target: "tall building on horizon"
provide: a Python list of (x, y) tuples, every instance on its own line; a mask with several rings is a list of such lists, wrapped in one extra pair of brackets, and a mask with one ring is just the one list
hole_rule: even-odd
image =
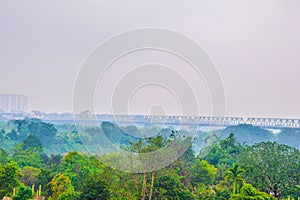
[(3, 110), (3, 112), (27, 112), (28, 101), (28, 97), (27, 95), (9, 94), (0, 94), (0, 110)]

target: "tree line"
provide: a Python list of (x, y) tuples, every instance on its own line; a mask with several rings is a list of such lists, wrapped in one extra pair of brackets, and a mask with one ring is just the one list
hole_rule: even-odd
[[(65, 154), (46, 154), (44, 141), (41, 137), (52, 138), (50, 133), (55, 131), (53, 126), (48, 127), (43, 124), (34, 124), (35, 128), (28, 131), (27, 136), (15, 143), (10, 150), (0, 149), (0, 198), (11, 197), (15, 200), (25, 200), (40, 197), (47, 199), (73, 200), (118, 199), (140, 199), (144, 200), (159, 199), (168, 199), (233, 200), (238, 199), (242, 200), (251, 199), (255, 200), (266, 199), (298, 199), (300, 195), (300, 154), (299, 150), (290, 146), (266, 141), (249, 145), (239, 142), (233, 134), (215, 143), (204, 157), (195, 154), (192, 145), (174, 162), (162, 169), (137, 173), (126, 173), (111, 168), (103, 164), (103, 159), (117, 159), (118, 155), (111, 154), (101, 155), (92, 155), (76, 151), (71, 151)], [(142, 153), (154, 151), (169, 145), (176, 140), (183, 142), (192, 138), (181, 138), (179, 133), (174, 131), (165, 132), (148, 138), (129, 141), (127, 136), (121, 140), (127, 143), (122, 147), (129, 151)], [(105, 124), (105, 128), (111, 130), (111, 135), (115, 131), (121, 131), (109, 124)], [(48, 136), (42, 136), (45, 131)], [(16, 134), (21, 130), (16, 129)]]

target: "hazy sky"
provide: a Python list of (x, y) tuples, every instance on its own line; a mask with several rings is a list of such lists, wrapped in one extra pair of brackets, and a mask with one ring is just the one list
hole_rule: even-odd
[[(178, 1), (170, 0), (98, 1), (57, 0), (39, 1), (33, 0), (19, 1), (0, 0), (0, 93), (13, 93), (29, 95), (29, 110), (37, 109), (49, 112), (56, 112), (72, 111), (72, 94), (74, 81), (82, 63), (92, 50), (100, 43), (109, 37), (123, 31), (143, 27), (160, 27), (174, 30), (185, 34), (202, 45), (216, 64), (222, 78), (226, 94), (226, 116), (287, 117), (300, 118), (300, 0), (229, 0), (225, 1), (205, 0), (193, 0)], [(113, 67), (110, 73), (103, 82), (103, 87), (107, 86), (105, 91), (97, 91), (96, 97), (99, 101), (96, 106), (99, 112), (111, 112), (105, 97), (109, 92), (111, 77), (120, 77), (124, 65), (145, 63), (155, 59), (168, 63), (179, 71), (185, 71), (192, 84), (197, 84), (196, 79), (192, 77), (192, 71), (185, 70), (184, 64), (167, 55), (157, 54), (157, 52), (144, 52), (125, 59)], [(166, 93), (159, 88), (152, 87), (145, 90), (136, 95), (131, 107), (135, 113), (147, 113), (152, 106), (155, 112), (155, 105), (169, 105), (167, 113), (172, 114), (179, 112), (175, 102), (165, 97)], [(209, 94), (201, 88), (203, 84), (200, 79), (199, 84), (198, 97), (203, 99), (200, 106), (204, 115), (210, 114)]]

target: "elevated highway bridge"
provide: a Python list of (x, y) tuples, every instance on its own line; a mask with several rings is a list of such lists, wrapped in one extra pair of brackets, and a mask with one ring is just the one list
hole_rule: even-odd
[[(291, 119), (271, 118), (235, 117), (224, 117), (202, 116), (157, 116), (135, 115), (96, 115), (97, 121), (99, 123), (106, 121), (109, 122), (127, 125), (132, 124), (140, 125), (155, 124), (159, 125), (163, 124), (168, 125), (184, 125), (195, 126), (199, 125), (216, 126), (229, 126), (243, 124), (247, 124), (255, 126), (274, 128), (300, 128), (300, 119)], [(46, 118), (42, 120), (44, 121), (56, 124), (74, 124), (75, 121), (81, 124), (95, 124), (95, 115), (79, 114), (74, 116), (74, 118), (70, 117), (66, 118)]]

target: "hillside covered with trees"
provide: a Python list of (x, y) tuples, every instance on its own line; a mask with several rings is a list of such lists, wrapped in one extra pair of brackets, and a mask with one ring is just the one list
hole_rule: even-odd
[[(103, 160), (109, 158), (115, 159), (118, 155), (113, 154), (99, 155), (88, 154), (84, 149), (75, 127), (62, 125), (56, 126), (31, 119), (11, 121), (7, 124), (1, 124), (0, 176), (0, 200), (5, 196), (20, 200), (32, 199), (38, 196), (48, 199), (92, 200), (99, 199), (197, 199), (218, 200), (235, 199), (246, 200), (251, 199), (255, 200), (266, 199), (298, 199), (300, 195), (300, 152), (297, 148), (279, 143), (276, 139), (277, 135), (262, 135), (268, 139), (258, 142), (252, 141), (248, 144), (238, 139), (241, 133), (234, 132), (233, 128), (240, 129), (244, 126), (226, 128), (221, 134), (222, 139), (213, 145), (208, 153), (203, 158), (196, 155), (192, 146), (177, 160), (166, 167), (156, 171), (133, 173), (122, 172), (104, 165)], [(175, 140), (185, 141), (192, 139), (180, 137), (180, 132), (165, 129), (158, 135), (145, 139), (137, 139), (127, 134), (113, 124), (103, 123), (102, 130), (110, 137), (114, 137), (114, 141), (127, 150), (140, 153), (149, 152), (170, 145)], [(96, 131), (91, 127), (86, 127), (86, 135), (90, 140), (92, 145), (97, 143)], [(61, 148), (58, 153), (49, 153), (56, 147)], [(288, 134), (288, 130), (284, 130), (283, 134)], [(130, 131), (138, 131), (131, 127)], [(227, 131), (233, 132), (227, 135)], [(68, 150), (75, 147), (78, 149)], [(295, 134), (295, 130), (290, 134)]]

